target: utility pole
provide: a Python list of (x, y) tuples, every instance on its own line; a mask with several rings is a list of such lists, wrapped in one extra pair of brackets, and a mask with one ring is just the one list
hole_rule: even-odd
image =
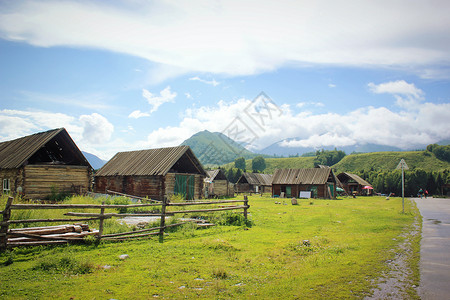
[(406, 163), (404, 159), (402, 158), (398, 165), (397, 165), (396, 169), (401, 169), (402, 171), (402, 213), (404, 213), (404, 170), (408, 170), (409, 168)]

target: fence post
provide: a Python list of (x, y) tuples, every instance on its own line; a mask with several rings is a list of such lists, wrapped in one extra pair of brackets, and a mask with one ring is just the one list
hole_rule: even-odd
[(247, 221), (247, 210), (249, 206), (248, 205), (248, 196), (246, 195), (244, 195), (244, 216)]
[(0, 251), (5, 251), (7, 248), (7, 235), (9, 227), (9, 221), (11, 214), (11, 206), (14, 198), (9, 196), (4, 210), (2, 214), (3, 216), (2, 222), (0, 228)]
[(164, 235), (165, 224), (166, 206), (166, 199), (164, 198), (162, 202), (161, 211), (160, 231), (159, 236), (159, 242), (162, 243), (163, 243)]
[[(106, 208), (102, 207), (100, 213), (101, 216), (100, 217), (99, 232), (96, 239), (101, 240), (102, 234), (103, 234), (104, 220), (104, 213), (105, 209)], [(102, 204), (102, 206), (105, 205), (105, 201), (103, 201)]]

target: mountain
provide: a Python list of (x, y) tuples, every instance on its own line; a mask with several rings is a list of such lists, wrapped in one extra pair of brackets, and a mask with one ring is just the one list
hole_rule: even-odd
[(204, 166), (209, 165), (222, 165), (233, 161), (239, 157), (243, 157), (247, 159), (252, 158), (258, 155), (246, 149), (241, 145), (219, 132), (210, 132), (205, 130), (195, 134), (181, 144), (189, 146), (200, 161)]
[(260, 153), (268, 155), (286, 156), (293, 155), (301, 155), (305, 153), (312, 152), (323, 149), (326, 150), (333, 150), (336, 148), (343, 151), (347, 154), (354, 153), (382, 152), (391, 151), (402, 151), (401, 149), (396, 147), (376, 144), (357, 144), (350, 146), (337, 147), (335, 146), (329, 146), (316, 148), (310, 147), (290, 147), (282, 146), (282, 142), (288, 142), (297, 139), (295, 138), (289, 138), (275, 143), (259, 151)]
[(82, 151), (83, 154), (90, 164), (95, 170), (100, 169), (106, 162), (93, 154), (86, 152)]

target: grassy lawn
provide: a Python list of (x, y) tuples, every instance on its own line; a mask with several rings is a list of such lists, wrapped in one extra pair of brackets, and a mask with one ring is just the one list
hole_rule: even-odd
[[(265, 299), (282, 298), (286, 299), (361, 298), (368, 296), (374, 281), (387, 267), (386, 261), (394, 257), (397, 245), (402, 242), (401, 233), (410, 230), (418, 211), (413, 203), (406, 201), (405, 215), (401, 213), (402, 207), (401, 198), (364, 197), (335, 200), (300, 200), (300, 205), (292, 206), (287, 198), (286, 205), (275, 204), (275, 200), (267, 197), (251, 196), (249, 212), (253, 227), (223, 226), (197, 230), (191, 226), (187, 226), (175, 232), (169, 233), (162, 244), (155, 238), (118, 242), (103, 242), (99, 244), (23, 248), (0, 254), (0, 299), (32, 299), (36, 298), (77, 299), (146, 299), (154, 297), (171, 299), (190, 298), (237, 299), (258, 298)], [(418, 256), (409, 261), (414, 272), (409, 278), (412, 284), (418, 285)], [(406, 291), (411, 298), (417, 298), (413, 289)], [(128, 254), (130, 258), (123, 260), (119, 259), (120, 254)]]

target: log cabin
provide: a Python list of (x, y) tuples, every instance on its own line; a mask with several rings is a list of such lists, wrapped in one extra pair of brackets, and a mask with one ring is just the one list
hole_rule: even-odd
[(187, 200), (198, 199), (202, 198), (203, 181), (206, 176), (206, 172), (197, 158), (192, 151), (189, 146), (172, 147), (123, 152), (118, 153), (101, 168), (95, 175), (95, 191), (99, 193), (104, 193), (109, 190), (135, 196), (144, 197), (157, 200), (171, 199), (174, 194)]
[(0, 177), (2, 184), (2, 193), (22, 196), (26, 199), (48, 199), (55, 193), (68, 195), (83, 194), (91, 190), (92, 174), (92, 167), (64, 128), (59, 128), (0, 143)]
[(238, 180), (236, 184), (236, 191), (239, 193), (272, 193), (272, 174), (251, 173), (245, 172)]
[(338, 175), (337, 176), (347, 194), (351, 195), (355, 194), (362, 195), (369, 195), (373, 193), (373, 189), (362, 189), (367, 186), (371, 186), (371, 184), (359, 176), (358, 175), (345, 172), (343, 172)]
[(307, 192), (311, 198), (321, 198), (336, 199), (336, 189), (338, 181), (331, 168), (327, 167), (328, 168), (291, 169), (277, 169), (273, 175), (272, 188), (272, 195), (275, 197), (301, 197), (300, 192)]
[(208, 176), (204, 181), (204, 186), (205, 198), (224, 197), (234, 197), (234, 188), (233, 184), (229, 182), (224, 173), (222, 169), (217, 169), (215, 170), (211, 170), (207, 171)]

